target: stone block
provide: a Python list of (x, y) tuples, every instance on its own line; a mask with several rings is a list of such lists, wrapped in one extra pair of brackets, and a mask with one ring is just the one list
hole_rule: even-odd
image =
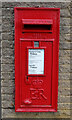
[(72, 50), (61, 50), (60, 48), (59, 53), (59, 57), (68, 57), (72, 56)]
[(4, 101), (14, 101), (14, 97), (13, 94), (7, 95), (9, 94), (2, 94), (1, 98), (3, 102)]
[(70, 96), (70, 88), (66, 89), (68, 88), (62, 89), (58, 88), (59, 94), (59, 95), (64, 96)]
[(70, 103), (59, 103), (58, 105), (58, 109), (63, 110), (67, 110), (65, 109), (70, 110)]
[(69, 57), (60, 57), (59, 60), (59, 64), (62, 65), (67, 65), (68, 64), (69, 66), (71, 58)]
[(6, 25), (2, 24), (2, 32), (13, 32), (14, 30), (14, 26), (13, 26), (10, 24), (4, 24)]
[(59, 80), (66, 80), (64, 81), (68, 80), (72, 79), (71, 78), (70, 79), (71, 75), (70, 73), (59, 73)]
[(14, 109), (14, 102), (12, 101), (2, 101), (1, 105), (2, 103), (2, 108), (6, 108), (5, 109), (7, 108), (8, 109), (12, 108), (10, 109)]
[(58, 99), (58, 103), (70, 103), (70, 96), (60, 96)]
[(8, 86), (6, 87), (1, 87), (1, 94), (12, 94), (10, 95), (14, 94), (14, 86)]
[(61, 34), (60, 35), (60, 42), (71, 42), (71, 38), (70, 34), (63, 34), (65, 35)]
[(7, 48), (13, 48), (14, 50), (14, 41), (11, 41), (6, 40), (2, 41), (2, 49)]
[(4, 72), (14, 72), (14, 64), (2, 64), (1, 67), (1, 71)]
[(4, 64), (14, 64), (14, 56), (10, 57), (11, 56), (1, 56), (1, 63)]
[(2, 56), (14, 56), (14, 49), (7, 48), (3, 48), (2, 51)]
[(70, 65), (60, 65), (59, 68), (59, 72), (62, 73), (68, 73), (72, 72), (71, 68), (70, 70)]
[(14, 9), (9, 7), (10, 8), (2, 8), (2, 16), (10, 16), (14, 15)]
[(1, 79), (3, 80), (7, 80), (5, 81), (10, 80), (15, 80), (15, 75), (14, 71), (12, 72), (2, 72), (1, 75)]
[(14, 37), (13, 33), (12, 32), (10, 33), (2, 33), (2, 40), (6, 40), (13, 41)]
[(60, 16), (63, 17), (70, 17), (70, 13), (68, 9), (61, 9), (60, 12)]
[(72, 43), (66, 42), (61, 42), (59, 48), (65, 50), (70, 50), (71, 46)]
[(64, 35), (65, 34), (70, 34), (70, 26), (62, 26), (64, 25), (60, 26), (60, 34)]
[(15, 81), (13, 80), (8, 80), (4, 79), (6, 80), (1, 80), (1, 86), (3, 87), (7, 87), (7, 86), (11, 87), (15, 86)]

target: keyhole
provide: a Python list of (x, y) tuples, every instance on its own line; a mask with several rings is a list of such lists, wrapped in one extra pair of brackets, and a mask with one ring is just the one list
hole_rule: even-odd
[(27, 77), (27, 82), (28, 80), (28, 75)]

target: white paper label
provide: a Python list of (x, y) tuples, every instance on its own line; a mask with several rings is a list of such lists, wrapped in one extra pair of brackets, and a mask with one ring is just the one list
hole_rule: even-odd
[(28, 64), (28, 74), (44, 74), (44, 49), (29, 49), (28, 53), (29, 57)]

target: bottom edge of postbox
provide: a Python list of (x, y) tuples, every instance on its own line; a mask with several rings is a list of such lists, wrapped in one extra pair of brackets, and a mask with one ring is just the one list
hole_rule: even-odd
[(36, 108), (28, 109), (30, 108), (19, 108), (14, 110), (16, 111), (14, 112), (57, 112), (57, 110), (55, 109), (48, 109)]

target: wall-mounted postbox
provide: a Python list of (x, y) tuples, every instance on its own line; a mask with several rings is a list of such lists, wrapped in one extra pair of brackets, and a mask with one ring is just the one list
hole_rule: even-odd
[(57, 110), (57, 105), (58, 87), (58, 63), (59, 43), (59, 31), (60, 13), (60, 9), (58, 8), (30, 8), (16, 7), (15, 10), (15, 111), (18, 112), (49, 112), (47, 111), (56, 112)]

